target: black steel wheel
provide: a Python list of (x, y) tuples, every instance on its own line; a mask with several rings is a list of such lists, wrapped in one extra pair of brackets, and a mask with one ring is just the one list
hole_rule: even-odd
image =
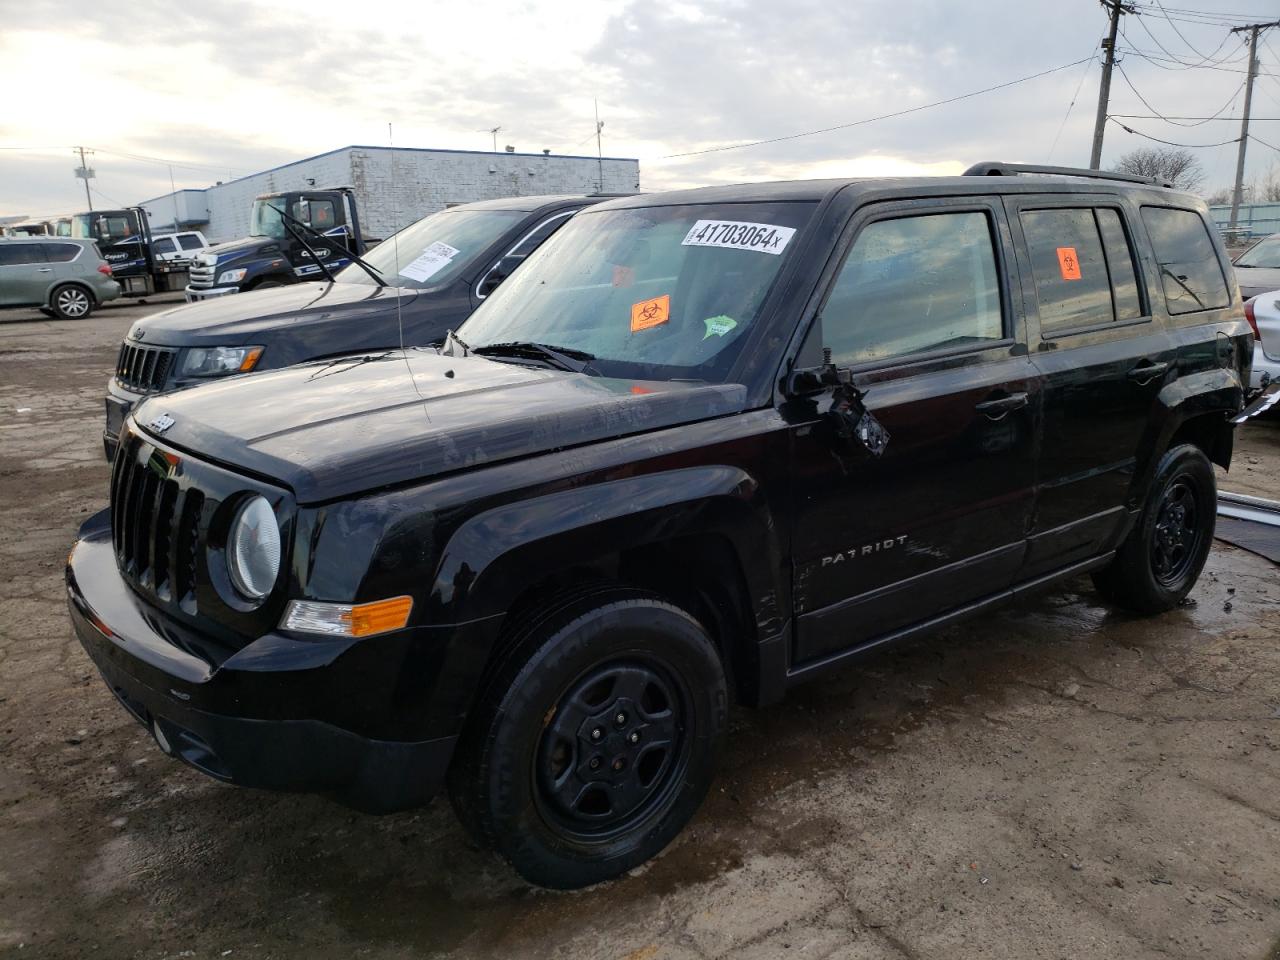
[(1204, 531), (1199, 519), (1194, 477), (1182, 475), (1167, 486), (1157, 510), (1156, 520), (1151, 533), (1152, 568), (1157, 580), (1163, 585), (1173, 585), (1185, 576), (1190, 566), (1195, 562)]
[(535, 766), (535, 798), (545, 816), (559, 823), (564, 831), (586, 841), (613, 837), (664, 804), (687, 766), (689, 744), (684, 735), (688, 694), (666, 667), (649, 658), (607, 661), (577, 680), (554, 707), (550, 724), (544, 729)]
[(676, 836), (701, 803), (712, 780), (727, 722), (727, 687), (718, 652), (702, 626), (685, 611), (644, 591), (596, 586), (520, 615), (459, 743), (449, 778), (450, 796), (458, 816), (478, 841), (498, 851), (530, 883), (568, 890), (611, 879), (654, 856)]
[(1194, 587), (1211, 548), (1216, 518), (1216, 482), (1209, 460), (1198, 447), (1186, 443), (1169, 450), (1160, 461), (1150, 486), (1144, 509), (1109, 565), (1092, 575), (1101, 595), (1121, 606), (1142, 613), (1158, 613), (1178, 605)]

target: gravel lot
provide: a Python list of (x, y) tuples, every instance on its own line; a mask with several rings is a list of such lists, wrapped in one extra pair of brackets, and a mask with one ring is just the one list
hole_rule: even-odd
[[(692, 825), (659, 860), (613, 884), (565, 895), (529, 889), (500, 862), (471, 848), (445, 803), (384, 819), (356, 815), (324, 800), (228, 788), (170, 761), (112, 699), (71, 634), (64, 608), (62, 564), (79, 522), (106, 504), (108, 469), (101, 451), (102, 395), (123, 332), (148, 307), (110, 305), (83, 322), (54, 322), (35, 314), (0, 314), (0, 926), (0, 957), (399, 958), (432, 956), (550, 958), (1031, 958), (1280, 958), (1280, 577), (1269, 562), (1218, 543), (1190, 607), (1143, 621), (1108, 612), (1083, 580), (1029, 603), (888, 652), (848, 674), (811, 685), (777, 708), (735, 714), (730, 751), (717, 788)], [(1227, 489), (1280, 498), (1280, 419), (1243, 428)]]

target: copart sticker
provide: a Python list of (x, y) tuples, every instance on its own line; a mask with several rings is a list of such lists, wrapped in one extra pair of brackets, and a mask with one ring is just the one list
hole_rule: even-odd
[(795, 233), (795, 228), (760, 223), (711, 220), (697, 220), (681, 243), (687, 246), (704, 246), (756, 251), (777, 255), (782, 253)]
[(442, 242), (435, 242), (428, 246), (423, 251), (416, 259), (400, 268), (399, 274), (419, 282), (424, 282), (448, 265), (459, 253), (458, 249)]
[(713, 336), (719, 337), (723, 337), (736, 328), (736, 321), (730, 317), (723, 315), (719, 315), (714, 317), (706, 318), (704, 322), (706, 329), (703, 340), (708, 339)]
[(1077, 253), (1074, 247), (1060, 247), (1056, 250), (1060, 266), (1061, 278), (1066, 281), (1079, 280), (1082, 276)]
[(633, 333), (667, 323), (670, 316), (670, 294), (638, 302), (632, 305), (631, 312), (631, 323), (630, 328)]

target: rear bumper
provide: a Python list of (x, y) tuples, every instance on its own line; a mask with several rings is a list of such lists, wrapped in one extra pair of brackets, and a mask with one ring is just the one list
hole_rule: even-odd
[(1273, 360), (1267, 357), (1259, 344), (1254, 351), (1250, 381), (1250, 390), (1259, 390), (1265, 388), (1269, 383), (1280, 380), (1280, 361)]
[[(159, 622), (156, 614), (141, 604), (118, 573), (105, 512), (86, 523), (68, 561), (66, 576), (70, 615), (78, 638), (117, 700), (153, 734), (162, 751), (217, 779), (244, 786), (326, 794), (347, 805), (368, 812), (387, 812), (422, 805), (441, 788), (456, 742), (455, 736), (408, 742), (369, 738), (311, 716), (280, 716), (280, 703), (306, 702), (295, 693), (314, 683), (316, 672), (341, 670), (341, 660), (323, 640), (312, 644), (269, 635), (220, 664), (201, 647), (171, 641), (177, 630)], [(269, 691), (271, 703), (254, 703), (250, 691)], [(244, 654), (262, 643), (270, 650), (247, 658)]]

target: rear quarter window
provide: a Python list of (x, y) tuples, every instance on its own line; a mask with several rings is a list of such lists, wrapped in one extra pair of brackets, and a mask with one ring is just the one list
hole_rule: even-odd
[(78, 245), (67, 243), (43, 243), (46, 258), (50, 262), (69, 262), (76, 259), (82, 249)]
[(1160, 270), (1160, 277), (1168, 311), (1172, 315), (1226, 307), (1230, 304), (1230, 295), (1224, 274), (1207, 227), (1200, 215), (1194, 211), (1174, 208), (1143, 206), (1142, 214)]

